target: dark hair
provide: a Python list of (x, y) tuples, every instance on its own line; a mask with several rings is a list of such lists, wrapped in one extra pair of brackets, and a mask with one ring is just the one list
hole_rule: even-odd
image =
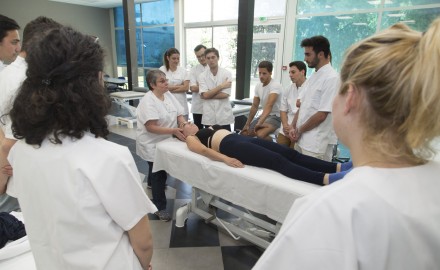
[(202, 49), (202, 48), (206, 50), (207, 49), (206, 46), (205, 46), (201, 44), (197, 45), (194, 49), (194, 52), (196, 52)]
[(258, 68), (266, 68), (268, 72), (270, 72), (271, 73), (273, 69), (273, 64), (269, 61), (261, 61), (258, 66)]
[(205, 56), (210, 53), (214, 53), (219, 59), (219, 51), (217, 49), (213, 48), (209, 48), (207, 49), (206, 49), (204, 53), (205, 55)]
[(50, 18), (44, 17), (45, 16), (41, 16), (31, 21), (24, 27), (23, 34), (22, 51), (27, 51), (28, 47), (32, 44), (32, 39), (38, 36), (43, 34), (49, 30), (62, 27), (63, 26), (59, 23)]
[(169, 57), (174, 54), (179, 54), (180, 56), (180, 53), (178, 49), (174, 48), (169, 48), (169, 49), (165, 51), (163, 58), (163, 61), (167, 71), (168, 71), (170, 67), (169, 64), (169, 60), (166, 58)]
[(156, 82), (159, 77), (161, 77), (161, 76), (166, 78), (166, 74), (162, 71), (158, 69), (151, 69), (153, 70), (149, 70), (146, 76), (146, 80), (148, 88), (153, 91), (152, 84), (156, 85)]
[(319, 35), (320, 36), (314, 36), (310, 38), (307, 38), (301, 41), (301, 47), (312, 47), (314, 52), (317, 54), (322, 51), (326, 59), (329, 56), (330, 52), (330, 44), (327, 38), (323, 36)]
[(12, 122), (13, 135), (18, 139), (24, 139), (27, 144), (40, 145), (46, 137), (50, 137), (50, 141), (55, 144), (61, 144), (62, 137), (67, 136), (78, 139), (82, 138), (85, 132), (89, 131), (97, 137), (105, 137), (109, 134), (107, 122), (105, 118), (111, 105), (110, 100), (98, 77), (103, 68), (103, 50), (94, 39), (68, 27), (60, 27), (52, 30), (45, 35), (40, 37), (35, 41), (35, 45), (28, 48), (26, 59), (28, 66), (26, 74), (27, 78), (23, 83), (14, 101), (10, 115)]
[(12, 19), (2, 15), (0, 15), (0, 42), (2, 42), (3, 38), (6, 37), (8, 31), (15, 30), (19, 30), (20, 28), (20, 27), (16, 21)]
[(304, 62), (302, 61), (294, 61), (289, 63), (289, 67), (295, 66), (296, 67), (297, 67), (299, 71), (303, 71), (304, 69), (304, 74), (306, 77), (307, 69), (307, 68)]

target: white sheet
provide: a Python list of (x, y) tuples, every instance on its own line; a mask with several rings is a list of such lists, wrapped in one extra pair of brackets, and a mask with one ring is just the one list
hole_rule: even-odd
[(199, 188), (207, 192), (253, 211), (266, 215), (270, 218), (279, 222), (283, 222), (291, 206), (296, 199), (312, 192), (319, 188), (319, 186), (301, 181), (288, 178), (276, 172), (266, 169), (246, 165), (245, 168), (232, 168), (221, 162), (213, 161), (205, 157), (189, 151), (185, 143), (175, 139), (168, 139), (158, 144), (155, 157), (153, 171), (164, 170), (174, 177), (191, 185)]

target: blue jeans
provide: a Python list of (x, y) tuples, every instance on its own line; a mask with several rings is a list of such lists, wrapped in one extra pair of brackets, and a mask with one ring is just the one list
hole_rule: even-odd
[(152, 190), (152, 194), (153, 198), (152, 201), (158, 209), (159, 211), (162, 210), (166, 209), (167, 200), (166, 199), (165, 190), (165, 186), (167, 178), (167, 173), (163, 170), (152, 173), (153, 163), (148, 161), (149, 168), (148, 173), (148, 184), (151, 184)]

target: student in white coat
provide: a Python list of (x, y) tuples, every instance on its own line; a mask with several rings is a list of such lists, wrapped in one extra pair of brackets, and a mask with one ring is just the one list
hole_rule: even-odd
[(155, 212), (156, 208), (148, 198), (141, 186), (139, 174), (129, 149), (103, 139), (109, 134), (106, 116), (111, 105), (102, 78), (104, 51), (94, 38), (82, 34), (68, 27), (53, 29), (27, 50), (26, 60), (28, 64), (27, 75), (15, 99), (10, 114), (14, 135), (18, 140), (10, 151), (9, 160), (14, 170), (14, 185), (26, 224), (26, 229), (37, 268), (49, 270), (68, 269), (148, 269), (152, 255), (152, 238), (147, 214)]
[(8, 64), (12, 63), (15, 59), (19, 53), (21, 49), (21, 45), (20, 36), (18, 31), (20, 28), (16, 21), (0, 14), (0, 71)]
[(328, 39), (322, 36), (316, 36), (304, 39), (300, 44), (304, 49), (305, 61), (309, 68), (315, 68), (315, 71), (302, 86), (304, 92), (302, 102), (292, 124), (293, 128), (289, 134), (292, 141), (296, 142), (295, 149), (301, 153), (328, 161), (332, 161), (333, 149), (337, 143), (337, 139), (331, 123), (332, 119), (332, 102), (340, 85), (340, 80), (339, 75), (331, 65), (330, 61), (331, 57), (330, 46)]
[(343, 179), (296, 201), (285, 220), (279, 233), (255, 266), (255, 270), (266, 269), (393, 270), (438, 269), (440, 262), (439, 252), (440, 248), (440, 180), (440, 162), (431, 160), (432, 156), (431, 141), (440, 135), (440, 76), (440, 18), (435, 20), (424, 34), (411, 30), (405, 24), (398, 24), (362, 41), (347, 50), (341, 72), (342, 85), (333, 105), (333, 124), (339, 139), (351, 149), (354, 167)]
[(153, 202), (159, 210), (155, 214), (163, 221), (171, 221), (171, 216), (166, 210), (167, 201), (166, 200), (165, 189), (167, 177), (167, 173), (163, 171), (152, 172), (156, 148), (156, 144), (168, 138), (171, 138), (173, 135), (181, 140), (185, 140), (182, 129), (178, 127), (186, 123), (183, 114), (183, 109), (178, 100), (168, 90), (168, 81), (164, 72), (160, 70), (150, 70), (147, 74), (147, 83), (150, 90), (140, 101), (136, 111), (137, 117), (137, 124), (136, 153), (143, 159), (147, 161), (149, 166), (148, 181), (152, 188)]
[[(7, 180), (7, 178), (12, 179), (12, 175), (5, 174), (12, 170), (8, 164), (7, 157), (12, 146), (15, 144), (16, 140), (13, 135), (11, 127), (11, 122), (9, 118), (9, 112), (12, 106), (13, 101), (17, 93), (19, 88), (26, 77), (27, 64), (25, 60), (27, 48), (33, 45), (32, 42), (49, 30), (54, 28), (61, 27), (62, 25), (49, 18), (41, 16), (27, 23), (23, 31), (23, 45), (21, 51), (15, 60), (0, 73), (0, 126), (5, 135), (4, 139), (0, 141), (0, 167), (5, 169), (5, 173), (2, 173), (0, 182)], [(20, 208), (17, 199), (6, 194), (4, 194), (0, 196), (0, 212), (5, 212), (16, 211)]]
[(164, 54), (163, 59), (164, 65), (158, 68), (165, 73), (168, 80), (168, 88), (169, 92), (173, 94), (179, 102), (183, 109), (183, 115), (186, 120), (188, 120), (189, 110), (187, 98), (186, 94), (189, 89), (190, 74), (183, 67), (179, 66), (180, 60), (180, 52), (175, 48), (169, 48)]
[(202, 124), (206, 127), (214, 125), (219, 125), (224, 129), (231, 131), (231, 126), (234, 122), (234, 118), (229, 98), (231, 94), (232, 74), (226, 69), (219, 67), (218, 63), (219, 59), (219, 53), (217, 49), (213, 48), (210, 48), (205, 51), (205, 55), (209, 68), (199, 76), (199, 92), (203, 100), (203, 109)]
[(205, 71), (209, 69), (209, 67), (207, 64), (205, 56), (205, 51), (207, 48), (203, 45), (199, 44), (194, 48), (194, 52), (196, 56), (199, 63), (191, 69), (190, 75), (190, 90), (192, 93), (191, 107), (191, 111), (193, 115), (193, 120), (194, 124), (198, 126), (199, 130), (203, 128), (202, 122), (203, 106), (203, 101), (201, 98), (199, 91), (199, 75)]
[(292, 82), (292, 84), (284, 89), (281, 95), (280, 113), (281, 123), (281, 127), (279, 133), (277, 137), (277, 143), (294, 149), (295, 142), (290, 139), (289, 134), (290, 130), (294, 127), (291, 126), (295, 115), (300, 105), (301, 100), (302, 88), (303, 83), (306, 81), (306, 76), (307, 68), (303, 61), (295, 61), (290, 63), (289, 64), (289, 76)]

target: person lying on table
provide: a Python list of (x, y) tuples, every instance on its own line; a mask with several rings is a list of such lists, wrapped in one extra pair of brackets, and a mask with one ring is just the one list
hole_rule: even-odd
[(194, 123), (184, 123), (183, 130), (189, 150), (207, 157), (213, 160), (221, 161), (232, 167), (241, 168), (245, 165), (250, 165), (270, 169), (280, 173), (288, 177), (322, 186), (327, 185), (342, 178), (352, 166), (351, 162), (345, 163), (334, 163), (321, 160), (301, 154), (297, 151), (270, 141), (253, 137), (242, 136), (215, 125), (210, 128), (199, 129)]

